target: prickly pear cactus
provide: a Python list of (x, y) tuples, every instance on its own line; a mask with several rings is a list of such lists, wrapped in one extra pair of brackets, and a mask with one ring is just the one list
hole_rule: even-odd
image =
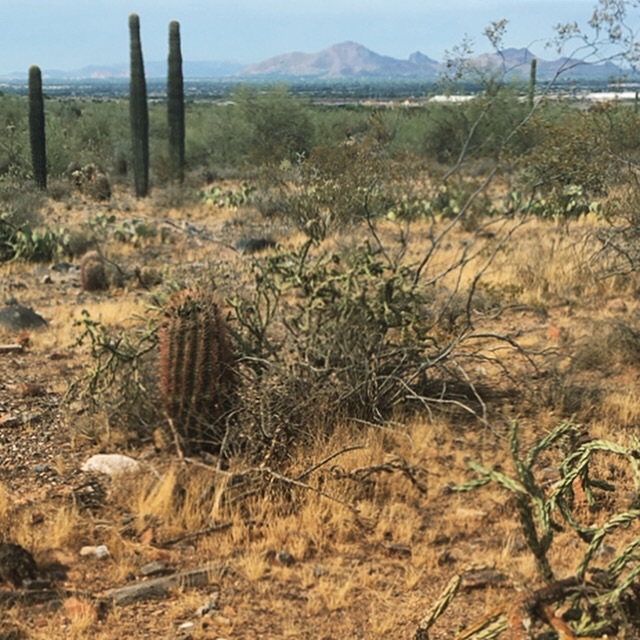
[(234, 358), (225, 323), (212, 294), (201, 290), (185, 290), (174, 295), (166, 306), (160, 332), (160, 363), (161, 389), (165, 410), (178, 445), (185, 454), (206, 450), (220, 450), (226, 431), (224, 416), (229, 408), (236, 381), (234, 370)]

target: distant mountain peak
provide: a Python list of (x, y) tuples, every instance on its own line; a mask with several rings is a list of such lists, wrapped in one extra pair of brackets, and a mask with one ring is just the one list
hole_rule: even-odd
[[(436, 82), (446, 70), (446, 65), (431, 58), (418, 50), (404, 60), (377, 53), (350, 39), (325, 48), (315, 53), (295, 52), (282, 54), (259, 63), (246, 66), (236, 62), (184, 62), (183, 72), (186, 79), (210, 78), (273, 79), (287, 79), (304, 78), (318, 80), (353, 79), (378, 80), (416, 80), (422, 82)], [(624, 76), (623, 70), (610, 61), (602, 64), (590, 64), (577, 59), (561, 58), (549, 61), (538, 58), (537, 77), (542, 81), (549, 80), (561, 73), (563, 79), (608, 79)], [(534, 54), (526, 48), (507, 48), (502, 51), (482, 54), (469, 59), (471, 66), (483, 70), (494, 69), (511, 77), (527, 79)], [(43, 71), (46, 80), (54, 78), (95, 79), (127, 79), (129, 74), (129, 65), (125, 63), (116, 65), (93, 65), (72, 71)], [(147, 62), (145, 66), (148, 78), (166, 78), (166, 60)], [(26, 79), (26, 71), (5, 76), (5, 78)]]
[(439, 64), (417, 51), (409, 60), (400, 60), (374, 52), (363, 45), (353, 41), (345, 41), (333, 45), (315, 53), (304, 53), (298, 52), (280, 55), (244, 69), (239, 75), (246, 76), (303, 76), (328, 79), (335, 78), (357, 78), (378, 77), (382, 78), (403, 77), (420, 77), (424, 79), (435, 78)]

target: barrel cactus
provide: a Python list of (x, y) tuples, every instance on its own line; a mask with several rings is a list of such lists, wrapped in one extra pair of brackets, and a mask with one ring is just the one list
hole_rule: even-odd
[(83, 290), (90, 292), (101, 291), (108, 289), (109, 285), (103, 257), (96, 251), (93, 250), (85, 253), (80, 262), (80, 272), (81, 282)]
[(234, 358), (227, 328), (213, 294), (204, 290), (194, 289), (183, 291), (173, 295), (166, 306), (160, 330), (160, 373), (161, 391), (165, 410), (178, 445), (185, 454), (194, 453), (205, 450), (220, 451), (225, 437), (226, 429), (224, 417), (229, 408), (236, 382)]

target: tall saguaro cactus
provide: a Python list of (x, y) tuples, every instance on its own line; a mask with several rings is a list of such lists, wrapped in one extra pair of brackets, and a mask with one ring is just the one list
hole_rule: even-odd
[(140, 24), (138, 14), (132, 13), (129, 17), (130, 45), (130, 116), (132, 147), (132, 152), (135, 192), (137, 197), (144, 197), (148, 195), (149, 189), (149, 122), (146, 83), (140, 34)]
[(185, 124), (184, 91), (180, 31), (180, 23), (172, 20), (169, 25), (169, 44), (168, 67), (167, 100), (169, 135), (169, 155), (172, 178), (180, 182), (184, 181), (185, 153)]
[(531, 61), (530, 70), (530, 74), (528, 90), (528, 102), (529, 108), (533, 109), (534, 105), (534, 101), (536, 84), (537, 60), (534, 56)]
[(34, 178), (37, 185), (40, 189), (46, 189), (47, 185), (47, 172), (45, 126), (45, 117), (41, 70), (37, 65), (32, 65), (29, 70), (29, 125), (32, 160)]

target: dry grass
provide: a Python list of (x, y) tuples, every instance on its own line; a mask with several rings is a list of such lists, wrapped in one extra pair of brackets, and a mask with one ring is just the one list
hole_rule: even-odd
[[(96, 619), (96, 609), (84, 605), (53, 612), (21, 605), (2, 613), (3, 624), (22, 628), (30, 638), (173, 637), (181, 623), (193, 620), (192, 638), (412, 638), (418, 622), (453, 575), (473, 566), (492, 567), (506, 576), (505, 582), (462, 592), (431, 632), (432, 640), (444, 640), (491, 609), (510, 602), (518, 591), (540, 584), (533, 556), (527, 549), (510, 495), (489, 485), (471, 493), (451, 493), (450, 487), (470, 479), (469, 460), (513, 472), (506, 429), (511, 418), (520, 421), (523, 442), (530, 443), (570, 417), (578, 393), (584, 432), (591, 438), (610, 438), (630, 447), (640, 413), (634, 282), (598, 278), (590, 266), (596, 220), (587, 218), (562, 226), (540, 220), (499, 230), (512, 236), (487, 269), (481, 304), (473, 318), (478, 330), (503, 334), (519, 341), (539, 367), (536, 375), (509, 349), (497, 356), (522, 378), (522, 387), (508, 386), (487, 361), (476, 372), (487, 387), (502, 391), (489, 401), (491, 419), (483, 424), (453, 410), (395, 416), (386, 426), (344, 422), (328, 437), (322, 433), (299, 446), (293, 444), (274, 476), (241, 458), (231, 460), (228, 473), (178, 462), (169, 449), (154, 450), (150, 438), (133, 441), (122, 425), (112, 425), (108, 406), (93, 414), (73, 405), (64, 416), (64, 446), (51, 457), (56, 483), (29, 485), (33, 477), (18, 470), (0, 478), (0, 533), (45, 557), (55, 551), (66, 553), (70, 567), (67, 585), (80, 599), (139, 578), (142, 565), (157, 559), (178, 570), (220, 560), (230, 568), (201, 590), (176, 590), (167, 600), (111, 609)], [(0, 391), (16, 396), (20, 380), (45, 380), (51, 395), (60, 393), (88, 360), (86, 349), (75, 350), (66, 360), (50, 360), (53, 353), (70, 351), (82, 309), (111, 329), (138, 326), (152, 294), (131, 284), (93, 297), (59, 287), (48, 290), (38, 283), (38, 268), (17, 264), (0, 265), (0, 295), (10, 296), (9, 284), (21, 280), (32, 283), (19, 299), (41, 310), (51, 324), (49, 331), (33, 334), (31, 352), (14, 358), (8, 385)], [(203, 278), (221, 262), (217, 276), (224, 293), (247, 281), (248, 262), (228, 248), (194, 241), (177, 231), (171, 245), (152, 238), (137, 246), (112, 244), (108, 256), (127, 266), (143, 263), (163, 271), (166, 289)], [(104, 504), (94, 512), (80, 507), (72, 498), (80, 462), (96, 451), (117, 451), (146, 459), (143, 473), (105, 484)], [(256, 212), (216, 209), (192, 201), (181, 208), (155, 209), (116, 191), (114, 209), (118, 216), (203, 224), (215, 235), (236, 223), (246, 229), (259, 222)], [(499, 244), (495, 236), (474, 237), (472, 231), (460, 231), (440, 245), (428, 270), (433, 276), (464, 256), (470, 241), (475, 243), (471, 258), (441, 282), (463, 294)], [(592, 474), (617, 485), (616, 495), (600, 497), (597, 510), (583, 504), (578, 511), (585, 523), (603, 523), (614, 511), (628, 508), (633, 488), (631, 472), (604, 456), (596, 456)], [(573, 574), (585, 547), (567, 530), (557, 536), (549, 556), (559, 578)], [(425, 222), (411, 227), (406, 262), (418, 262), (424, 254), (428, 232)], [(107, 544), (112, 558), (103, 562), (79, 557), (79, 548), (86, 544)], [(361, 229), (327, 238), (314, 252), (355, 244)], [(386, 221), (377, 229), (386, 249), (397, 250), (398, 226)], [(219, 594), (219, 608), (201, 620), (195, 612), (214, 592)], [(79, 224), (84, 214), (54, 203), (55, 217)], [(300, 247), (305, 237), (296, 232), (280, 239), (285, 247)], [(634, 525), (616, 537), (617, 549), (639, 534)], [(557, 466), (564, 451), (549, 453), (548, 467)], [(248, 497), (234, 481), (251, 478)], [(502, 314), (492, 313), (492, 299), (507, 308)], [(29, 399), (20, 397), (15, 410), (28, 410)], [(162, 542), (201, 532), (164, 548)], [(304, 477), (298, 484), (282, 480)]]

